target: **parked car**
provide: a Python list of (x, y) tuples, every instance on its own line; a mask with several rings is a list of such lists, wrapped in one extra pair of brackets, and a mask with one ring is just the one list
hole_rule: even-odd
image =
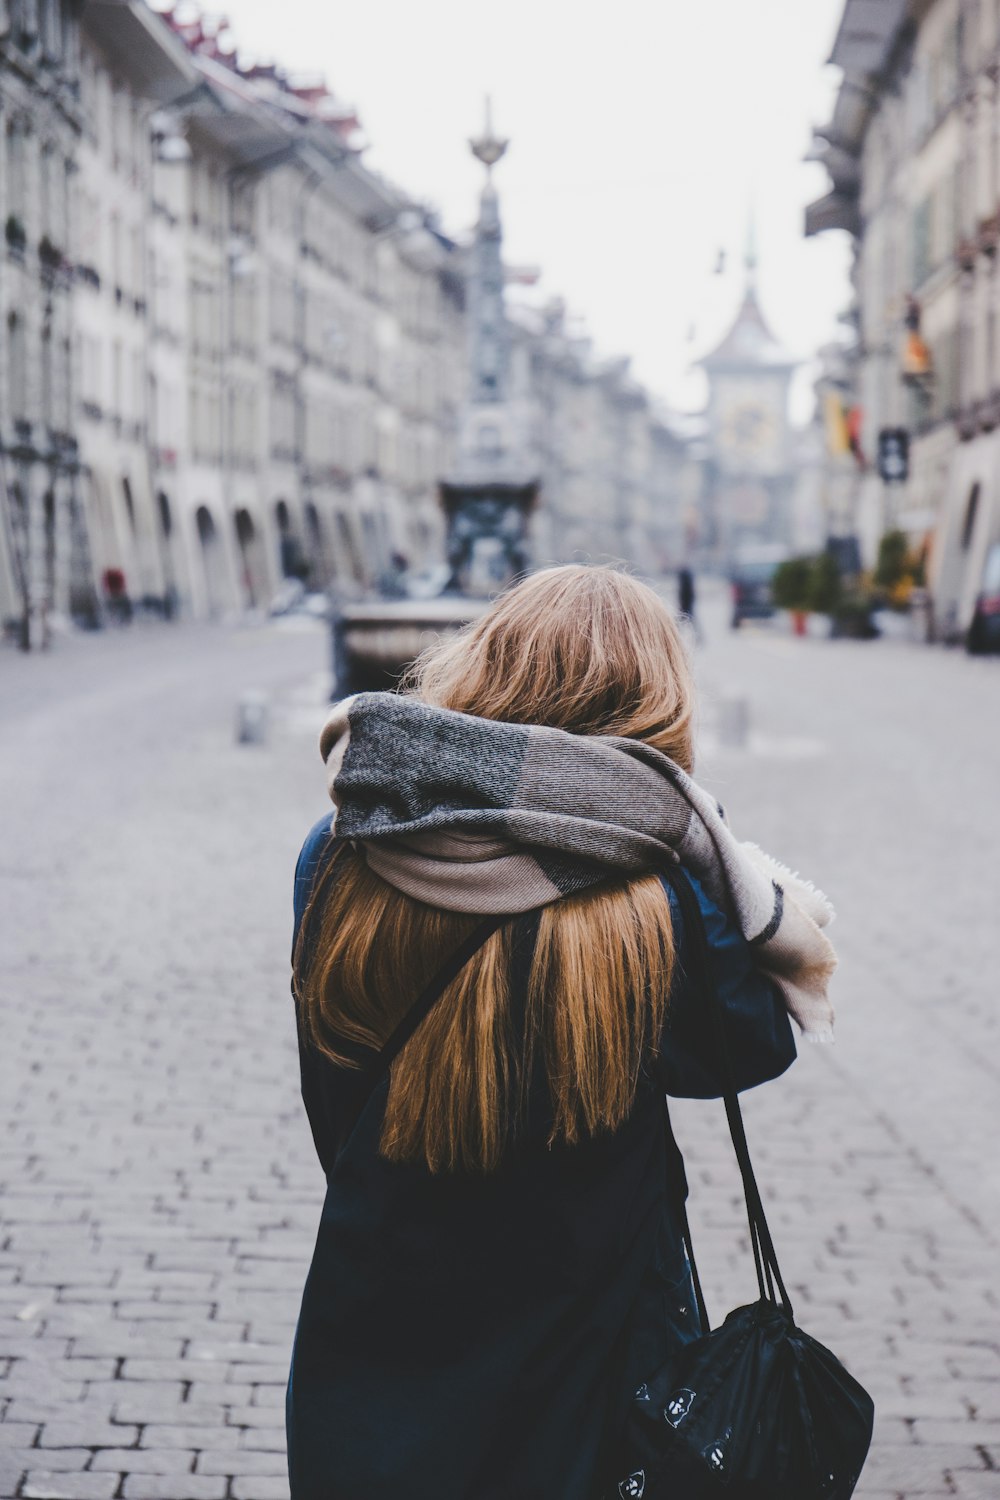
[(980, 591), (977, 596), (966, 640), (966, 648), (971, 655), (1000, 651), (1000, 541), (991, 545), (986, 556)]
[(762, 543), (748, 546), (738, 551), (730, 568), (732, 604), (731, 626), (737, 630), (745, 619), (768, 619), (776, 613), (771, 591), (771, 583), (778, 565), (786, 559), (788, 550), (779, 545)]

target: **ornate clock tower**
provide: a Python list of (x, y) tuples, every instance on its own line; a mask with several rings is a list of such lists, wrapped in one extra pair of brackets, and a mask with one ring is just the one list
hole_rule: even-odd
[(486, 179), (481, 193), (479, 218), (471, 251), (469, 286), (469, 389), (459, 425), (457, 469), (438, 486), (447, 524), (447, 552), (454, 587), (471, 594), (489, 595), (525, 570), (529, 561), (528, 520), (538, 498), (539, 480), (525, 456), (529, 449), (509, 389), (509, 334), (505, 309), (501, 219), (493, 171), (506, 152), (509, 143), (495, 134), (488, 99), (484, 133), (469, 143), (474, 156), (486, 167)]
[(766, 323), (757, 298), (756, 259), (751, 236), (745, 260), (746, 278), (744, 297), (734, 324), (717, 348), (700, 361), (709, 380), (708, 425), (708, 547), (722, 562), (729, 562), (742, 544), (763, 542), (780, 543), (789, 541), (791, 497), (794, 479), (788, 411), (789, 384), (798, 362), (780, 347)]

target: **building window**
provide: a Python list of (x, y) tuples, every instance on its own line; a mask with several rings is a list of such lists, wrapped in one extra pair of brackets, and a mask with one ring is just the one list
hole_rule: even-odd
[(54, 494), (50, 489), (43, 495), (44, 570), (47, 597), (51, 600), (55, 582), (56, 558), (56, 516)]
[(10, 218), (17, 219), (20, 223), (23, 235), (24, 229), (26, 170), (25, 159), (27, 142), (25, 130), (17, 121), (8, 126), (6, 140), (7, 170), (7, 205)]
[(919, 60), (915, 64), (910, 76), (908, 101), (911, 139), (915, 142), (919, 142), (927, 131), (930, 119), (930, 101), (931, 91), (928, 64), (923, 60)]
[(38, 30), (37, 0), (20, 0), (17, 10), (21, 45), (25, 47), (36, 38)]
[(42, 235), (51, 240), (53, 239), (53, 219), (52, 208), (54, 199), (53, 178), (55, 159), (55, 149), (52, 143), (46, 141), (40, 153), (38, 190), (40, 227)]
[[(347, 575), (361, 582), (364, 577), (364, 567), (350, 523), (345, 515), (338, 510), (334, 517), (340, 548), (348, 563)], [(342, 574), (344, 569), (339, 569)]]
[(123, 355), (122, 346), (120, 340), (115, 340), (112, 345), (111, 354), (111, 408), (113, 416), (116, 420), (121, 420), (123, 413)]
[(935, 122), (947, 111), (955, 97), (958, 85), (962, 39), (960, 29), (957, 25), (947, 33), (940, 48), (931, 60), (931, 83), (933, 118)]
[(12, 414), (17, 421), (27, 419), (27, 353), (24, 321), (18, 314), (11, 312), (8, 318), (8, 351), (9, 385)]
[(122, 487), (125, 509), (131, 532), (135, 535), (137, 528), (137, 523), (134, 502), (130, 483), (127, 477), (122, 478)]
[(970, 546), (974, 532), (979, 503), (981, 486), (978, 482), (973, 485), (968, 498), (963, 524), (961, 540), (961, 549), (966, 552)]
[(914, 288), (918, 288), (927, 278), (931, 269), (931, 199), (927, 196), (914, 210), (912, 221), (912, 263)]
[(50, 428), (54, 426), (53, 371), (53, 343), (50, 329), (43, 329), (40, 358), (41, 370), (41, 395), (42, 421)]
[(56, 424), (59, 431), (65, 435), (69, 434), (72, 426), (72, 416), (70, 408), (71, 377), (73, 358), (73, 349), (70, 337), (64, 337), (61, 344), (61, 356), (59, 364), (56, 394)]
[(48, 60), (55, 61), (60, 58), (62, 50), (61, 13), (61, 0), (41, 0), (41, 35), (44, 54)]

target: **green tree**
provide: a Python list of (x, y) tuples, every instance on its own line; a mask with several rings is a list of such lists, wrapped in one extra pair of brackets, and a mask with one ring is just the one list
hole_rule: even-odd
[(910, 571), (909, 547), (907, 535), (902, 531), (897, 529), (884, 534), (880, 542), (874, 578), (875, 584), (882, 588), (892, 589), (901, 583)]
[(804, 556), (790, 558), (780, 564), (775, 571), (772, 581), (772, 597), (776, 605), (780, 608), (796, 611), (808, 610), (812, 607), (810, 601), (810, 589), (813, 566), (812, 559)]
[(816, 556), (811, 565), (808, 599), (810, 609), (822, 614), (833, 614), (843, 594), (840, 573), (835, 559), (828, 551)]

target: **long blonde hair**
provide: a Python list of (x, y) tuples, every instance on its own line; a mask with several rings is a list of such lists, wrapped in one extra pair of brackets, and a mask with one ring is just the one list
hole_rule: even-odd
[[(550, 1142), (570, 1142), (621, 1126), (632, 1108), (643, 1063), (662, 1026), (674, 959), (669, 908), (656, 876), (614, 881), (543, 909), (529, 969), (523, 1036), (515, 1033), (510, 993), (513, 923), (494, 934), (452, 983), (393, 1063), (380, 1152), (392, 1161), (423, 1161), (432, 1172), (497, 1167), (517, 1122), (536, 1063), (543, 1063), (551, 1104)], [(405, 687), (430, 704), (489, 719), (643, 739), (691, 771), (693, 691), (685, 650), (668, 609), (654, 591), (626, 573), (609, 567), (563, 566), (534, 573), (501, 596), (481, 619), (420, 657)], [(479, 919), (422, 905), (381, 881), (350, 846), (343, 846), (320, 879), (305, 916), (295, 959), (295, 984), (309, 1037), (335, 1063), (357, 1067), (356, 1047), (379, 1048), (445, 956), (473, 929)]]

